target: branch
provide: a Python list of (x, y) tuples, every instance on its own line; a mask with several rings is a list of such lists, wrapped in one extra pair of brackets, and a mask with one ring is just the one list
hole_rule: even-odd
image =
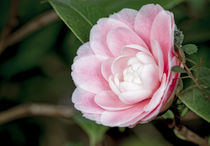
[(25, 38), (32, 33), (45, 26), (55, 21), (59, 20), (59, 18), (56, 13), (52, 10), (49, 11), (44, 13), (32, 19), (31, 21), (24, 25), (19, 29), (18, 30), (7, 37), (9, 39), (6, 39), (3, 46), (0, 46), (0, 54), (2, 53), (4, 49), (20, 41)]
[(65, 118), (69, 118), (73, 115), (74, 111), (72, 108), (64, 106), (60, 106), (45, 104), (23, 104), (12, 108), (6, 111), (1, 112), (0, 115), (0, 124), (3, 124), (7, 122), (15, 120), (21, 118), (35, 116), (43, 116), (52, 117)]
[(2, 32), (0, 38), (0, 55), (4, 50), (5, 46), (4, 46), (8, 36), (11, 32), (13, 28), (17, 25), (17, 20), (16, 18), (17, 12), (19, 1), (20, 0), (12, 0), (11, 3), (10, 9), (7, 20), (5, 27), (2, 30)]
[(175, 128), (180, 135), (184, 137), (184, 140), (191, 142), (200, 146), (208, 146), (208, 141), (198, 135), (186, 127), (185, 126), (181, 126), (181, 128), (179, 128), (175, 127)]
[(183, 60), (184, 56), (183, 58), (181, 51), (181, 48), (176, 45), (176, 46), (178, 50), (178, 56), (176, 56), (182, 63), (188, 75), (193, 81), (198, 88), (202, 91), (204, 90), (201, 86), (198, 81), (193, 75), (191, 71)]

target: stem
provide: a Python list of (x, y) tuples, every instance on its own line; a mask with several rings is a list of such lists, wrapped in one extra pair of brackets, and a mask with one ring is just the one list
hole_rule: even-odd
[(0, 54), (8, 47), (20, 41), (25, 38), (32, 33), (45, 26), (49, 24), (58, 20), (59, 20), (59, 18), (55, 12), (51, 10), (50, 10), (32, 19), (31, 21), (24, 25), (15, 32), (8, 36), (4, 39), (4, 43), (5, 44), (1, 45), (2, 40), (0, 40)]
[(197, 87), (201, 90), (203, 90), (203, 89), (198, 82), (197, 79), (195, 79), (191, 71), (185, 63), (183, 64), (185, 69), (186, 69), (187, 73), (189, 76), (193, 81)]
[(181, 60), (182, 63), (188, 75), (193, 81), (198, 88), (202, 91), (204, 90), (200, 85), (197, 80), (193, 75), (191, 71), (183, 60), (183, 58), (182, 54), (180, 50), (182, 49), (180, 48), (177, 46), (176, 46), (178, 50), (178, 56), (177, 56), (179, 60)]
[(74, 110), (71, 108), (63, 106), (52, 105), (46, 104), (22, 104), (5, 111), (1, 112), (0, 115), (0, 124), (3, 124), (7, 122), (15, 120), (21, 118), (35, 116), (42, 116), (53, 117), (66, 118), (70, 118), (73, 114)]
[(208, 141), (205, 139), (201, 137), (186, 127), (182, 125), (180, 128), (176, 127), (175, 128), (179, 134), (185, 138), (185, 140), (191, 142), (200, 146), (208, 146)]
[(4, 51), (6, 42), (8, 37), (12, 30), (17, 24), (17, 19), (16, 17), (18, 8), (19, 0), (13, 0), (11, 1), (10, 10), (8, 16), (6, 25), (5, 26), (2, 30), (2, 32), (0, 36), (0, 54)]

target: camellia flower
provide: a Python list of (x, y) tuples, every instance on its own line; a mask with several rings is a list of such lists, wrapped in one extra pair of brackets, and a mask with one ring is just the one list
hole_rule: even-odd
[(113, 126), (124, 127), (130, 126), (131, 127), (139, 123), (144, 123), (152, 120), (160, 113), (166, 110), (172, 102), (174, 97), (174, 91), (178, 81), (179, 73), (171, 72), (171, 68), (176, 65), (180, 65), (180, 61), (175, 57), (174, 44), (174, 31), (175, 27), (173, 14), (163, 9), (160, 5), (149, 4), (144, 6), (138, 11), (131, 9), (124, 8), (119, 12), (112, 15), (108, 18), (101, 18), (91, 30), (90, 35), (90, 41), (82, 45), (78, 50), (77, 55), (72, 66), (72, 77), (77, 87), (73, 94), (72, 100), (76, 109), (80, 110), (86, 118), (96, 121), (97, 123), (113, 127)]

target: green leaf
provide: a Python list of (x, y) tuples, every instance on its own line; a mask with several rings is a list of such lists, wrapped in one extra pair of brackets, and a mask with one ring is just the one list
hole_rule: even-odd
[(179, 66), (173, 66), (171, 70), (174, 72), (182, 73), (186, 73), (186, 71), (182, 68)]
[(199, 82), (203, 85), (209, 87), (210, 87), (210, 68), (205, 67), (201, 67), (200, 70)]
[(184, 90), (179, 94), (178, 95), (179, 99), (191, 110), (204, 119), (209, 122), (210, 122), (210, 107), (209, 109), (210, 105), (210, 101), (208, 96), (208, 98), (204, 96), (202, 92), (198, 89), (195, 87), (190, 87)]
[(176, 88), (176, 94), (180, 93), (183, 88), (183, 83), (182, 79), (179, 79), (178, 84)]
[(165, 119), (173, 119), (174, 117), (174, 115), (172, 111), (170, 110), (169, 110), (161, 116)]
[(108, 129), (109, 128), (102, 125), (97, 124), (94, 122), (87, 119), (83, 117), (82, 116), (81, 114), (77, 113), (73, 116), (74, 121), (87, 133), (90, 139), (90, 146), (94, 146), (103, 139), (103, 137), (105, 133)]
[(198, 50), (197, 46), (193, 44), (186, 44), (188, 45), (184, 45), (182, 48), (186, 54), (191, 55), (197, 52)]
[(48, 0), (58, 15), (71, 30), (78, 39), (83, 43), (89, 40), (89, 34), (90, 30), (95, 23), (96, 23), (98, 19), (109, 15), (122, 9), (123, 8), (128, 8), (139, 9), (142, 5), (150, 3), (157, 3), (168, 9), (173, 7), (178, 4), (184, 1), (185, 0), (172, 0), (174, 1), (168, 0)]
[(89, 34), (90, 30), (92, 27), (100, 17), (103, 17), (105, 13), (103, 8), (98, 6), (92, 2), (79, 0), (49, 0), (50, 3), (60, 17), (71, 30), (83, 44), (85, 42), (89, 40)]

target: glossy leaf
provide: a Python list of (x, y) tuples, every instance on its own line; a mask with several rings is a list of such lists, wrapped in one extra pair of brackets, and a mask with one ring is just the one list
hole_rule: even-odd
[(179, 99), (191, 110), (204, 119), (209, 122), (210, 122), (210, 107), (209, 109), (210, 105), (210, 101), (207, 97), (206, 98), (203, 94), (198, 88), (194, 87), (190, 87), (186, 89), (179, 94), (178, 95)]
[(184, 73), (186, 73), (186, 71), (182, 68), (179, 66), (173, 66), (172, 69), (173, 72)]
[(169, 110), (163, 114), (162, 117), (165, 119), (173, 119), (174, 117), (174, 115), (172, 111), (170, 110)]
[(186, 54), (190, 55), (196, 53), (198, 50), (197, 46), (193, 44), (186, 44), (188, 45), (184, 45), (182, 48)]
[(89, 36), (89, 32), (92, 27), (100, 17), (103, 17), (104, 15), (105, 14), (103, 9), (92, 2), (79, 0), (49, 0), (50, 3), (60, 17), (71, 30), (77, 37), (82, 43), (88, 41)]

